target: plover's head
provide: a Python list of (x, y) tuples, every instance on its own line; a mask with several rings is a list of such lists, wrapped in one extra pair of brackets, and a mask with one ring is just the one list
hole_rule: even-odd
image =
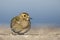
[(27, 20), (27, 21), (31, 19), (28, 13), (27, 12), (24, 12), (20, 13), (20, 18), (24, 19), (22, 20)]

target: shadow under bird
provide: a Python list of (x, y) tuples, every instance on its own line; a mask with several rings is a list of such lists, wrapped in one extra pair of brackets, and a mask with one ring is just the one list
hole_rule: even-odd
[(12, 18), (10, 25), (11, 29), (13, 34), (16, 34), (21, 35), (25, 33), (29, 30), (30, 30), (31, 26), (31, 22), (30, 19), (31, 19), (28, 13), (27, 12), (23, 12), (18, 15)]

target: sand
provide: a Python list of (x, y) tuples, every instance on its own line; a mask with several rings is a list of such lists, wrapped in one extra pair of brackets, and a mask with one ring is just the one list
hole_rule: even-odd
[(60, 28), (48, 27), (34, 27), (30, 29), (31, 30), (26, 33), (24, 34), (26, 35), (14, 35), (10, 32), (12, 32), (8, 26), (8, 28), (6, 27), (2, 27), (1, 25), (0, 30), (0, 40), (60, 40)]

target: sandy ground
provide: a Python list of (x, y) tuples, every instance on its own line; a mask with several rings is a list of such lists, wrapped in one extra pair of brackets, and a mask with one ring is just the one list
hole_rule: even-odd
[(31, 30), (26, 33), (24, 34), (26, 35), (12, 35), (11, 32), (10, 28), (2, 27), (1, 25), (0, 30), (0, 40), (60, 40), (60, 28), (48, 27), (37, 27), (31, 28)]

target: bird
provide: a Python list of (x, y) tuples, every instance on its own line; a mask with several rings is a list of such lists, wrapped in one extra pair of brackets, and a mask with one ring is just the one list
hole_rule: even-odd
[(20, 14), (16, 16), (11, 19), (10, 27), (12, 31), (12, 34), (14, 34), (14, 33), (19, 35), (23, 35), (30, 30), (31, 26), (31, 22), (30, 19), (32, 19), (28, 13), (26, 12), (21, 12)]

